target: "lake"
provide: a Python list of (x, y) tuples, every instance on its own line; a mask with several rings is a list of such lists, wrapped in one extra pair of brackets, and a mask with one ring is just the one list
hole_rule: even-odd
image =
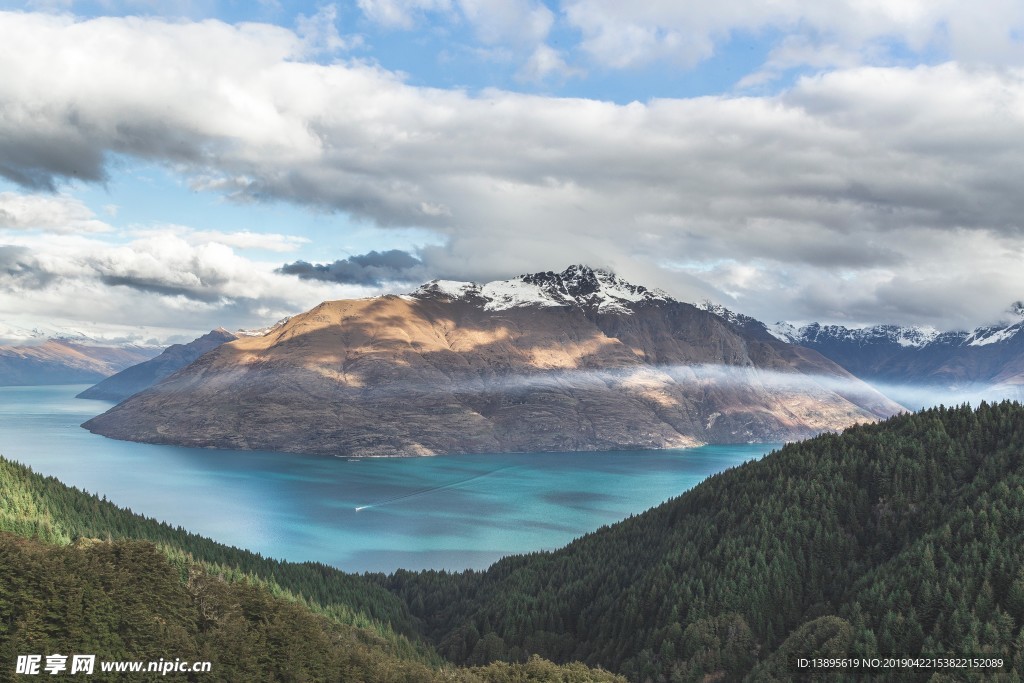
[(118, 505), (226, 543), (280, 559), (323, 562), (347, 571), (392, 571), (398, 568), (481, 569), (505, 555), (560, 547), (579, 536), (649, 508), (686, 490), (715, 473), (761, 456), (779, 444), (744, 444), (661, 451), (491, 454), (398, 458), (350, 459), (269, 452), (187, 448), (116, 441), (87, 432), (78, 425), (113, 404), (73, 398), (88, 385), (30, 387), (0, 387), (0, 454), (70, 485), (105, 496)]

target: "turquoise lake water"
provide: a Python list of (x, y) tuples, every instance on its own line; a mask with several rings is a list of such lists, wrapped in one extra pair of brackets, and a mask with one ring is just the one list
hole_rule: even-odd
[(579, 536), (649, 508), (683, 492), (714, 473), (758, 458), (778, 445), (746, 444), (666, 451), (494, 454), (353, 460), (270, 452), (198, 449), (117, 441), (91, 434), (78, 425), (113, 404), (73, 398), (84, 386), (0, 387), (0, 454), (68, 484), (103, 495), (118, 505), (226, 543), (281, 559), (324, 562), (348, 571), (392, 571), (398, 568), (484, 568), (503, 555), (558, 548)]

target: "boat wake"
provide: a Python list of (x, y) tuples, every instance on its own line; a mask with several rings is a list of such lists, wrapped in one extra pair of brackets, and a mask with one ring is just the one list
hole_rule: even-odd
[(413, 498), (438, 492), (444, 490), (455, 488), (509, 469), (514, 469), (514, 465), (499, 468), (463, 479), (421, 489), (398, 496), (355, 507), (356, 512), (371, 508), (392, 504)]

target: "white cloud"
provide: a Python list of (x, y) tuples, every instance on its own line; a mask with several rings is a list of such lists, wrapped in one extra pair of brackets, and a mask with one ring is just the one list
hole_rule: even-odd
[(126, 325), (147, 328), (164, 340), (170, 335), (208, 330), (220, 325), (232, 328), (258, 326), (309, 308), (325, 299), (355, 297), (378, 293), (376, 288), (303, 280), (274, 272), (280, 262), (253, 260), (240, 255), (223, 243), (210, 241), (196, 244), (167, 230), (158, 230), (123, 244), (112, 244), (85, 237), (58, 242), (40, 237), (22, 236), (14, 245), (0, 246), (0, 319), (33, 321), (80, 320), (87, 329), (103, 330)]
[[(960, 247), (974, 235), (1016, 246), (1024, 230), (1024, 200), (1015, 186), (1024, 166), (1024, 71), (950, 64), (913, 68), (850, 68), (802, 80), (785, 93), (762, 97), (714, 97), (621, 104), (490, 91), (479, 94), (410, 86), (393, 73), (361, 63), (302, 63), (302, 39), (285, 30), (263, 26), (111, 19), (77, 22), (65, 17), (7, 14), (0, 21), (0, 143), (0, 174), (29, 186), (54, 186), (66, 178), (103, 178), (110, 153), (162, 161), (194, 179), (194, 186), (251, 202), (281, 200), (353, 214), (383, 226), (428, 228), (448, 238), (446, 245), (421, 252), (426, 266), (439, 273), (483, 280), (585, 261), (616, 267), (625, 275), (695, 299), (732, 292), (739, 310), (771, 319), (773, 311), (836, 312), (836, 291), (861, 311), (877, 305), (889, 316), (942, 324), (981, 315), (975, 306), (992, 284), (973, 275), (997, 267), (999, 308), (1024, 288), (1018, 266)], [(228, 276), (189, 244), (191, 256), (177, 264), (198, 278), (193, 285), (227, 297), (272, 295), (279, 279), (258, 279), (244, 295), (245, 260)], [(652, 269), (652, 263), (738, 263), (736, 272), (687, 268), (677, 277)], [(187, 286), (146, 261), (123, 277), (160, 272), (159, 286)], [(947, 294), (941, 305), (925, 306), (908, 293), (930, 289)], [(953, 252), (922, 248), (917, 239), (959, 247)], [(962, 265), (948, 267), (950, 252)], [(925, 6), (912, 3), (908, 17)]]
[(240, 249), (256, 249), (281, 253), (294, 252), (311, 241), (307, 238), (293, 235), (287, 235), (276, 233), (257, 233), (249, 231), (240, 231), (228, 233), (219, 231), (194, 231), (184, 236), (191, 244), (210, 242)]
[(565, 60), (562, 53), (545, 44), (537, 46), (517, 75), (520, 80), (529, 81), (543, 81), (550, 78), (564, 80), (570, 77), (579, 76), (583, 74), (582, 70), (569, 66)]
[(520, 44), (532, 45), (545, 40), (554, 22), (554, 14), (544, 4), (531, 0), (457, 0), (460, 10), (465, 18), (474, 28), (479, 38), (485, 43)]
[(818, 70), (841, 68), (846, 69), (885, 61), (886, 47), (877, 42), (863, 42), (853, 46), (821, 42), (802, 35), (791, 35), (781, 40), (772, 50), (767, 60), (758, 70), (743, 77), (736, 84), (736, 88), (743, 89), (773, 82), (789, 69), (805, 66)]
[(331, 4), (323, 6), (312, 16), (299, 15), (296, 22), (297, 33), (301, 36), (306, 43), (310, 52), (314, 54), (322, 52), (331, 53), (350, 50), (361, 45), (363, 41), (360, 36), (342, 36), (339, 32), (337, 26), (337, 7)]
[(114, 230), (111, 226), (97, 219), (94, 213), (82, 202), (72, 197), (62, 194), (50, 196), (9, 192), (0, 192), (0, 229), (27, 230), (39, 230), (54, 233), (104, 232)]
[(536, 0), (408, 0), (359, 0), (359, 6), (367, 19), (382, 26), (410, 30), (417, 27), (424, 18), (452, 26), (466, 25), (471, 29), (476, 45), (458, 47), (468, 54), (481, 55), (489, 61), (526, 61), (517, 76), (522, 80), (538, 81), (557, 71), (562, 76), (573, 75), (560, 54), (544, 44), (555, 22), (555, 14), (543, 3)]
[(386, 27), (410, 29), (414, 26), (417, 15), (427, 12), (446, 11), (451, 10), (451, 4), (449, 0), (357, 0), (358, 6), (367, 18)]
[(554, 22), (554, 14), (547, 6), (535, 0), (454, 0), (389, 0), (358, 0), (358, 5), (367, 19), (387, 27), (407, 29), (415, 27), (419, 19), (427, 15), (439, 16), (448, 20), (463, 20), (469, 24), (482, 42), (490, 44), (533, 44), (545, 40)]
[[(986, 0), (969, 4), (950, 0), (844, 0), (824, 3), (811, 0), (781, 0), (771, 3), (754, 0), (722, 0), (711, 3), (679, 2), (675, 0), (651, 0), (641, 3), (625, 3), (614, 0), (568, 0), (562, 5), (568, 22), (582, 33), (581, 47), (598, 64), (618, 68), (635, 66), (664, 58), (689, 67), (713, 55), (717, 47), (739, 33), (760, 37), (774, 31), (783, 34), (783, 44), (795, 40), (804, 46), (805, 65), (828, 61), (828, 53), (861, 54), (876, 52), (881, 41), (921, 53), (930, 47), (965, 61), (998, 64), (1020, 63), (1024, 53), (1020, 33), (1024, 26), (1024, 5), (1013, 0)], [(773, 58), (776, 67), (787, 60), (777, 53)], [(798, 53), (782, 48), (789, 60)]]

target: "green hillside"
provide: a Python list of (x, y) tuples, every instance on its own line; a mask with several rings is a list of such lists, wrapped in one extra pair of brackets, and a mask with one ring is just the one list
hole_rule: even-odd
[[(431, 647), (415, 640), (414, 621), (395, 596), (363, 579), (320, 565), (276, 562), (149, 520), (0, 458), (0, 680), (29, 680), (14, 673), (18, 654), (96, 654), (98, 660), (174, 660), (211, 662), (210, 673), (169, 674), (170, 680), (222, 681), (228, 683), (266, 681), (467, 682), (543, 681), (570, 683), (596, 681), (621, 682), (621, 678), (577, 664), (558, 666), (535, 657), (521, 663), (491, 663), (484, 667), (458, 668), (445, 663)], [(155, 674), (102, 673), (97, 669), (91, 680), (154, 680)]]
[[(626, 673), (632, 680), (700, 680), (707, 674), (727, 680), (788, 680), (795, 676), (790, 659), (819, 652), (833, 655), (992, 654), (1021, 670), (1024, 627), (1024, 407), (1006, 403), (927, 411), (808, 440), (716, 476), (671, 502), (578, 540), (560, 551), (504, 559), (483, 573), (401, 572), (379, 579), (425, 621), (425, 631), (451, 661), (481, 663), (494, 658), (522, 658), (534, 652), (556, 661), (576, 659)], [(917, 681), (924, 673), (885, 674)]]

